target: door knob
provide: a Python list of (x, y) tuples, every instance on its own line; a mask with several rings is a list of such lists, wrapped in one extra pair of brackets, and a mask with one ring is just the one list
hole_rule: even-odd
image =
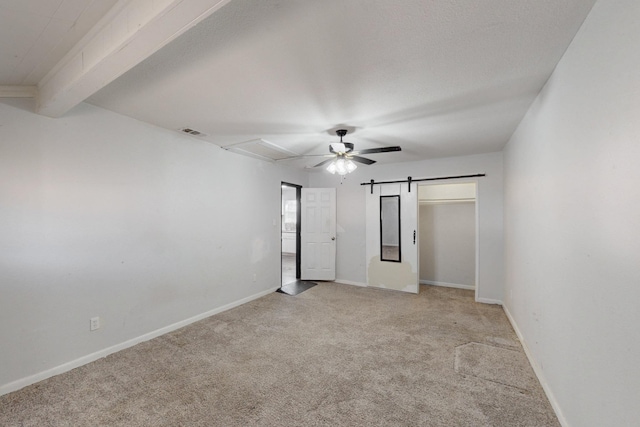
[(337, 238), (333, 237), (331, 239), (332, 241), (336, 241), (334, 240)]

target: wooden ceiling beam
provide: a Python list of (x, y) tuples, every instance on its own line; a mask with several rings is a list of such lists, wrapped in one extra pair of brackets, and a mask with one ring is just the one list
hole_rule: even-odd
[(231, 0), (120, 0), (93, 28), (38, 84), (37, 104), (36, 111), (40, 114), (52, 117), (59, 117), (179, 36), (222, 7)]

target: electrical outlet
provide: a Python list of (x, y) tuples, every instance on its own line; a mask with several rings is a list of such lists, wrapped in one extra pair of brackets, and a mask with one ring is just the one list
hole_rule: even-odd
[(100, 328), (100, 318), (98, 317), (94, 317), (90, 319), (90, 331), (92, 331), (96, 330)]

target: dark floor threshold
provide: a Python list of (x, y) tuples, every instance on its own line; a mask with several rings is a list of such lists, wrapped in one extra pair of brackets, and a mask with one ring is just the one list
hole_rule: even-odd
[(275, 292), (277, 292), (293, 296), (297, 295), (317, 285), (317, 283), (307, 281), (297, 280), (297, 281), (284, 285)]

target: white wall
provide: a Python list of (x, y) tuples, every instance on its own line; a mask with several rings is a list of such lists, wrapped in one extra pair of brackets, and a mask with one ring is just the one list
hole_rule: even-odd
[(637, 0), (599, 0), (505, 150), (505, 198), (506, 307), (522, 336), (542, 380), (565, 425), (582, 427), (638, 425), (640, 417), (640, 201), (640, 4)]
[[(280, 180), (306, 185), (306, 174), (227, 152), (209, 143), (167, 131), (83, 103), (60, 120), (34, 115), (27, 100), (4, 100), (0, 101), (0, 363), (0, 394), (49, 375), (62, 365), (77, 360), (123, 342), (280, 286)], [(100, 315), (103, 328), (89, 332), (89, 318)]]
[(418, 194), (419, 194), (418, 199), (422, 201), (454, 201), (469, 200), (474, 201), (476, 197), (476, 188), (475, 183), (442, 184), (435, 184), (428, 181), (427, 182), (423, 182), (419, 185)]
[(337, 220), (338, 224), (337, 249), (337, 280), (347, 283), (366, 284), (365, 223), (365, 188), (359, 184), (373, 179), (377, 181), (403, 179), (411, 175), (414, 179), (430, 177), (487, 173), (486, 177), (478, 178), (479, 242), (479, 256), (478, 297), (481, 301), (496, 302), (503, 300), (503, 206), (502, 153), (491, 153), (479, 155), (382, 165), (361, 166), (353, 173), (348, 175), (341, 185), (339, 176), (327, 174), (323, 169), (309, 174), (309, 186), (314, 187), (337, 187)]

